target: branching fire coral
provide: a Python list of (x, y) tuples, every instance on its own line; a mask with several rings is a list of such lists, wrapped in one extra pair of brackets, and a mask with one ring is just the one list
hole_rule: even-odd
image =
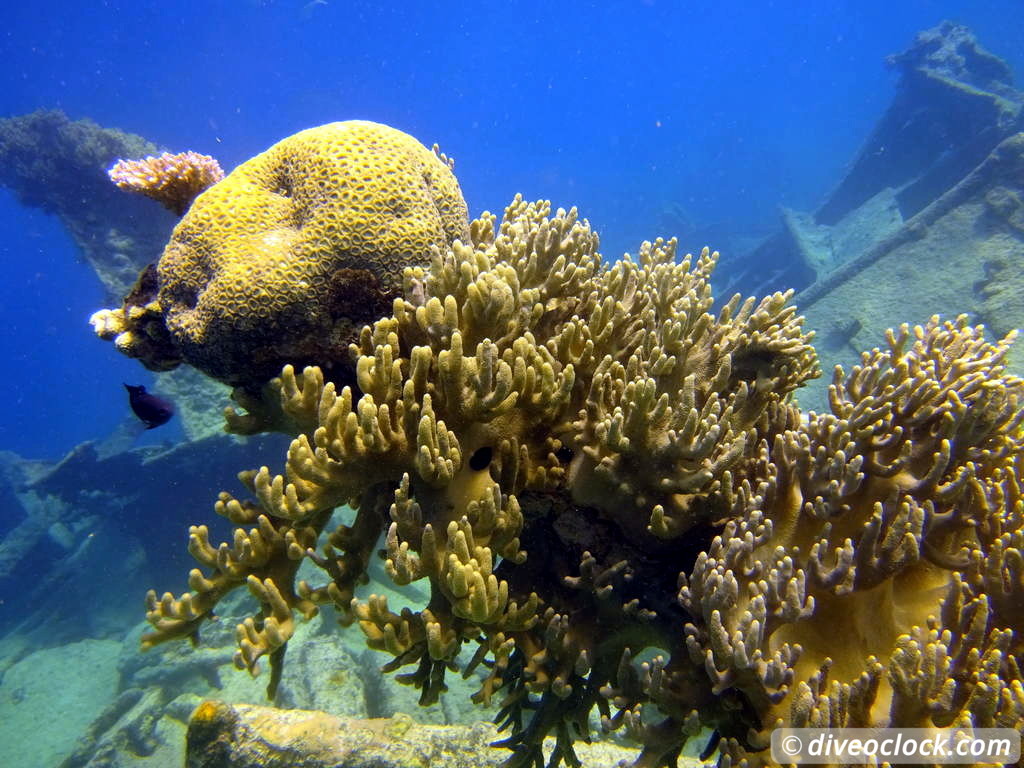
[[(233, 541), (213, 547), (205, 525), (192, 528), (189, 549), (199, 562), (182, 597), (149, 595), (150, 644), (196, 633), (224, 593), (246, 584), (261, 608), (238, 629), (238, 665), (253, 671), (269, 656), (273, 689), (295, 620), (327, 602), (363, 629), (368, 645), (393, 657), (385, 669), (413, 668), (399, 680), (419, 687), (423, 704), (444, 693), (447, 673), (482, 671), (478, 701), (498, 701), (510, 766), (542, 765), (542, 738), (558, 739), (548, 765), (577, 765), (572, 741), (588, 738), (595, 708), (606, 730), (623, 729), (642, 744), (635, 766), (672, 766), (686, 741), (709, 727), (724, 764), (764, 764), (769, 733), (778, 725), (1011, 725), (1024, 721), (1024, 693), (1018, 664), (1024, 593), (1021, 382), (1003, 371), (1010, 337), (992, 345), (963, 319), (898, 330), (848, 374), (837, 372), (831, 390), (832, 414), (800, 414), (789, 395), (818, 372), (816, 356), (788, 294), (728, 301), (715, 310), (710, 281), (717, 254), (677, 259), (675, 241), (645, 243), (637, 256), (602, 265), (594, 233), (576, 213), (515, 199), (499, 223), (489, 214), (471, 223), (469, 242), (434, 249), (430, 265), (407, 267), (391, 314), (363, 328), (351, 349), (357, 385), (338, 387), (317, 368), (286, 369), (259, 394), (238, 392), (245, 414), (228, 411), (228, 427), (243, 434), (273, 428), (294, 434), (282, 475), (265, 467), (242, 475), (252, 500), (222, 494), (216, 510), (237, 525)], [(393, 612), (383, 597), (357, 594), (382, 540), (388, 573), (397, 585), (426, 580), (431, 599), (417, 611)], [(307, 559), (324, 570), (324, 584), (295, 583), (298, 566)], [(347, 503), (358, 511), (352, 524), (330, 526), (334, 509)]]

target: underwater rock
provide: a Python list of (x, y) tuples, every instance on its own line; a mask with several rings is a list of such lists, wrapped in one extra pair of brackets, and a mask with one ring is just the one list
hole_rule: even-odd
[[(847, 365), (858, 360), (855, 350), (869, 347), (887, 329), (903, 321), (923, 322), (938, 308), (949, 314), (968, 313), (999, 337), (1024, 326), (1024, 232), (1024, 132), (1009, 137), (957, 185), (872, 248), (829, 273), (800, 293), (795, 300), (805, 313), (810, 327), (819, 331), (817, 346), (824, 362)], [(828, 378), (810, 384), (799, 396), (802, 407), (827, 411), (826, 393)], [(1017, 361), (1009, 370), (1024, 374), (1024, 365)]]
[(0, 598), (4, 592), (24, 589), (31, 581), (19, 582), (12, 580), (25, 558), (34, 552), (46, 563), (59, 554), (61, 547), (57, 542), (47, 540), (49, 527), (62, 518), (63, 512), (58, 505), (41, 505), (37, 496), (25, 493), (25, 486), (46, 469), (43, 462), (27, 461), (11, 451), (1, 451), (0, 456), (0, 509), (4, 510), (0, 525)]
[[(172, 566), (174, 558), (168, 552), (168, 543), (179, 540), (182, 510), (207, 505), (209, 492), (237, 473), (237, 461), (260, 461), (265, 451), (276, 452), (286, 442), (280, 437), (239, 438), (223, 435), (172, 446), (147, 446), (103, 456), (92, 442), (80, 444), (57, 463), (25, 460), (8, 453), (0, 463), (0, 484), (17, 503), (7, 507), (11, 527), (0, 541), (0, 622), (29, 637), (50, 644), (81, 637), (84, 630), (104, 637), (134, 623), (144, 595), (124, 586), (147, 583), (148, 575)], [(124, 594), (128, 599), (97, 602), (92, 596), (98, 592)]]
[[(3, 764), (23, 768), (51, 768), (74, 751), (77, 739), (85, 733), (97, 713), (103, 711), (116, 697), (116, 657), (121, 644), (110, 640), (87, 639), (74, 643), (32, 652), (5, 671), (0, 689), (0, 744), (4, 745)], [(39, 724), (59, 722), (60, 728), (41, 728)]]
[[(78, 740), (74, 751), (56, 768), (115, 768), (145, 766), (156, 768), (176, 768), (184, 763), (184, 742), (187, 714), (182, 715), (180, 706), (166, 705), (165, 692), (156, 688), (148, 689), (131, 688), (121, 691), (99, 714)], [(165, 713), (174, 712), (178, 717)]]
[[(920, 34), (911, 49), (887, 60), (902, 73), (896, 97), (862, 149), (849, 174), (814, 214), (784, 211), (785, 232), (757, 251), (764, 259), (789, 259), (801, 265), (797, 272), (814, 277), (794, 298), (816, 331), (823, 369), (850, 364), (887, 329), (906, 321), (922, 323), (937, 309), (951, 315), (967, 313), (1000, 336), (1024, 325), (1024, 280), (1019, 265), (1024, 257), (1024, 132), (1024, 93), (1014, 89), (1009, 66), (982, 48), (967, 28), (946, 22)], [(802, 407), (827, 412), (827, 378), (812, 383), (798, 396)], [(1009, 370), (1024, 373), (1019, 363)]]
[[(84, 592), (90, 589), (117, 588), (128, 571), (139, 565), (140, 550), (137, 541), (119, 532), (112, 534), (101, 513), (94, 514), (98, 504), (87, 510), (78, 508), (53, 495), (35, 490), (31, 485), (53, 467), (45, 462), (28, 461), (6, 452), (0, 459), (0, 485), (6, 498), (3, 508), (8, 529), (0, 540), (0, 626), (6, 625), (48, 645), (79, 637), (84, 627), (102, 634), (119, 630), (130, 617), (125, 606), (92, 604), (89, 612), (81, 609), (92, 602)], [(76, 578), (76, 567), (92, 574), (93, 578), (87, 581)], [(57, 624), (41, 629), (44, 616), (52, 616)], [(106, 545), (114, 550), (99, 554)]]
[[(168, 646), (141, 655), (138, 646), (141, 625), (127, 634), (116, 658), (117, 695), (101, 708), (78, 741), (75, 749), (58, 768), (116, 768), (143, 765), (176, 768), (184, 764), (185, 723), (204, 697), (216, 696), (218, 700), (240, 704), (265, 702), (265, 680), (237, 674), (232, 659), (234, 651), (234, 628), (241, 618), (227, 600), (220, 621), (209, 626), (203, 634), (203, 645), (196, 649)], [(322, 622), (308, 622), (297, 629), (304, 642), (291, 656), (280, 686), (278, 706), (325, 710), (333, 714), (357, 718), (366, 717), (364, 683), (367, 676), (380, 677), (379, 660), (356, 660), (336, 638), (324, 636)]]
[[(10, 451), (0, 451), (0, 506), (5, 512), (0, 518), (0, 537), (7, 536), (24, 516), (24, 510), (16, 489), (26, 481), (23, 466), (23, 459), (18, 455)], [(0, 554), (0, 580), (7, 571), (3, 564), (4, 558)]]
[(231, 388), (204, 375), (190, 366), (182, 366), (174, 370), (155, 374), (157, 383), (155, 387), (156, 391), (166, 395), (175, 403), (181, 424), (188, 439), (194, 441), (223, 434), (224, 430), (222, 411), (230, 399)]
[(294, 661), (294, 669), (285, 668), (276, 703), (283, 708), (315, 709), (346, 717), (364, 717), (367, 711), (366, 698), (363, 681), (364, 675), (370, 673), (380, 675), (375, 663), (369, 671), (360, 671), (358, 662), (336, 638), (321, 634), (294, 648), (289, 660), (289, 668)]
[(947, 21), (919, 34), (908, 51), (888, 57), (885, 64), (901, 74), (895, 98), (862, 147), (849, 173), (814, 215), (818, 224), (835, 224), (882, 189), (893, 188), (903, 217), (910, 219), (975, 168), (1007, 136), (1024, 128), (1021, 112), (1024, 94), (1014, 88), (1010, 66), (983, 48), (967, 27)]
[(1011, 70), (1005, 62), (983, 49), (968, 28), (947, 21), (919, 34), (907, 51), (888, 57), (886, 64), (900, 74), (895, 97), (862, 146), (845, 177), (813, 214), (783, 213), (784, 229), (729, 268), (742, 273), (738, 281), (741, 291), (758, 293), (785, 288), (801, 289), (826, 276), (828, 270), (856, 258), (883, 242), (905, 221), (918, 214), (950, 190), (985, 159), (1001, 141), (1024, 128), (1024, 94), (1013, 87)]
[[(30, 484), (28, 489), (40, 495), (57, 499), (74, 509), (78, 517), (94, 515), (117, 522), (123, 532), (138, 537), (152, 557), (158, 556), (165, 541), (176, 538), (181, 511), (199, 505), (205, 506), (208, 500), (204, 495), (237, 472), (232, 465), (240, 459), (261, 461), (259, 457), (285, 443), (281, 438), (272, 436), (243, 440), (227, 435), (222, 434), (194, 441), (172, 445), (140, 447), (103, 457), (92, 442), (82, 443)], [(166, 494), (166, 488), (174, 488), (174, 493)]]
[[(238, 698), (224, 690), (224, 672), (231, 669), (233, 651), (229, 646), (215, 640), (213, 631), (203, 634), (204, 644), (190, 653), (183, 647), (176, 649), (169, 648), (156, 653), (139, 653), (138, 644), (141, 628), (137, 626), (125, 638), (118, 659), (118, 671), (121, 690), (136, 689), (159, 689), (168, 700), (187, 693), (197, 693), (201, 695), (215, 695), (231, 701), (248, 700), (245, 696)], [(247, 692), (253, 701), (259, 701), (262, 694), (261, 686), (253, 684)], [(246, 680), (236, 675), (239, 682)]]
[(6, 519), (19, 521), (5, 533), (0, 543), (0, 584), (4, 583), (18, 568), (28, 554), (34, 550), (46, 537), (48, 526), (46, 522), (28, 514), (15, 494), (6, 494), (8, 503), (3, 506)]
[[(501, 736), (492, 725), (481, 723), (471, 726), (418, 725), (410, 718), (401, 716), (385, 719), (349, 719), (312, 711), (276, 709), (242, 705), (233, 706), (215, 701), (205, 701), (197, 708), (190, 721), (187, 738), (187, 768), (292, 768), (298, 764), (306, 768), (403, 768), (428, 765), (432, 768), (481, 768), (501, 765), (505, 755), (487, 745)], [(611, 768), (632, 757), (631, 750), (609, 743), (577, 746), (581, 763), (589, 768)], [(679, 766), (700, 765), (698, 761), (683, 758)], [(554, 738), (545, 742), (545, 752), (550, 753), (554, 745)]]
[(783, 208), (782, 216), (787, 235), (801, 262), (811, 269), (816, 279), (824, 277), (844, 264), (850, 262), (896, 232), (904, 223), (894, 192), (891, 188), (884, 188), (858, 208), (832, 226), (817, 223), (813, 214)]
[(103, 284), (111, 300), (119, 301), (128, 291), (145, 265), (156, 259), (169, 236), (175, 220), (173, 215), (142, 199), (129, 199), (109, 181), (107, 170), (118, 157), (154, 154), (156, 146), (140, 136), (102, 127), (87, 119), (72, 121), (60, 110), (41, 110), (21, 116), (0, 119), (0, 185), (9, 188), (23, 205), (39, 208), (58, 217)]
[(131, 603), (125, 600), (111, 601), (101, 604), (96, 601), (95, 595), (123, 593), (125, 584), (132, 584), (143, 574), (148, 573), (143, 545), (138, 538), (125, 536), (119, 527), (98, 519), (95, 524), (76, 532), (75, 547), (45, 571), (40, 570), (32, 589), (28, 593), (29, 608), (21, 612), (28, 617), (17, 629), (43, 643), (60, 642), (83, 636), (92, 637), (106, 637), (119, 634), (131, 617)]

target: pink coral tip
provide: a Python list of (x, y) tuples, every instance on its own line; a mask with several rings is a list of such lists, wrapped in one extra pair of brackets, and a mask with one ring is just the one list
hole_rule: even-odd
[(212, 157), (191, 151), (177, 154), (165, 153), (140, 160), (118, 160), (108, 171), (108, 176), (119, 188), (155, 199), (178, 215), (183, 215), (196, 197), (224, 177), (224, 173), (218, 162)]

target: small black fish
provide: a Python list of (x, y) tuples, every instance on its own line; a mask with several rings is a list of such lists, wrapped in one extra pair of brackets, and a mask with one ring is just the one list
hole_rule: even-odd
[(145, 425), (146, 429), (152, 429), (166, 423), (174, 415), (174, 405), (165, 399), (147, 392), (145, 386), (124, 385), (129, 394), (129, 403), (134, 413)]

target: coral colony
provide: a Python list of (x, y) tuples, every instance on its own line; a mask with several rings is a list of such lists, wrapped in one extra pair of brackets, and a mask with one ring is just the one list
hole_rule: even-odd
[(165, 152), (157, 156), (150, 156), (138, 161), (120, 160), (108, 172), (110, 179), (121, 189), (155, 199), (178, 216), (182, 215), (200, 193), (222, 179), (225, 175), (218, 162), (212, 157), (192, 152), (173, 154)]
[[(1011, 336), (991, 343), (962, 317), (893, 330), (850, 371), (836, 370), (830, 390), (831, 414), (801, 413), (790, 396), (820, 371), (810, 337), (787, 294), (714, 303), (710, 282), (718, 254), (677, 257), (675, 240), (645, 243), (636, 256), (604, 263), (592, 228), (575, 213), (515, 198), (500, 220), (486, 213), (471, 223), (449, 164), (398, 131), (368, 123), (338, 123), (299, 133), (242, 166), (191, 203), (144, 292), (93, 319), (99, 333), (153, 368), (186, 362), (232, 385), (241, 411), (227, 410), (227, 428), (239, 435), (274, 430), (294, 436), (280, 475), (267, 467), (241, 474), (248, 498), (222, 493), (215, 509), (237, 526), (232, 541), (214, 545), (204, 524), (191, 527), (189, 550), (198, 563), (182, 596), (149, 594), (147, 646), (197, 634), (227, 592), (246, 586), (257, 608), (238, 628), (237, 665), (255, 672), (266, 656), (273, 693), (295, 622), (328, 604), (362, 628), (368, 645), (393, 657), (387, 664), (429, 704), (445, 693), (447, 673), (477, 674), (479, 702), (498, 702), (510, 767), (541, 765), (544, 736), (557, 737), (550, 765), (578, 765), (572, 742), (589, 738), (594, 709), (606, 730), (621, 729), (640, 744), (635, 766), (671, 766), (688, 739), (709, 728), (722, 765), (763, 765), (770, 733), (777, 726), (1022, 726), (1024, 700), (1020, 668), (1024, 588), (1023, 381), (1004, 372)], [(430, 586), (428, 604), (398, 613), (362, 586), (383, 540), (386, 571), (398, 587), (418, 581)], [(319, 582), (295, 581), (307, 560), (323, 571)], [(347, 525), (335, 519), (345, 504), (356, 511)]]

